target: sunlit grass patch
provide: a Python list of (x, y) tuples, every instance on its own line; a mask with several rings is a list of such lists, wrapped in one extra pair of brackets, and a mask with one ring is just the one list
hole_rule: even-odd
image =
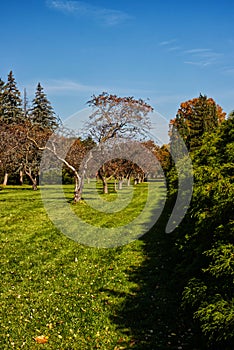
[[(1, 219), (1, 335), (0, 339), (1, 349), (36, 349), (42, 346), (46, 349), (113, 349), (117, 346), (120, 339), (123, 346), (128, 344), (131, 340), (131, 336), (122, 333), (111, 320), (111, 316), (117, 311), (126, 296), (134, 292), (137, 286), (134, 282), (130, 282), (126, 273), (126, 266), (139, 266), (144, 259), (141, 252), (142, 242), (135, 242), (124, 247), (112, 249), (99, 249), (86, 247), (70, 240), (55, 228), (49, 219), (43, 205), (39, 191), (35, 192), (26, 187), (7, 187), (0, 193)], [(42, 345), (36, 343), (35, 338), (42, 335), (48, 338), (48, 342)], [(83, 215), (89, 215), (86, 206), (81, 204), (76, 207), (75, 211), (83, 211)], [(67, 186), (66, 191), (72, 196), (72, 187)]]
[[(141, 274), (142, 266), (147, 266), (150, 260), (145, 250), (145, 241), (138, 240), (123, 246), (109, 249), (88, 247), (73, 241), (61, 233), (50, 220), (44, 206), (40, 191), (35, 192), (27, 187), (7, 187), (0, 193), (1, 239), (1, 294), (0, 343), (1, 349), (24, 349), (31, 350), (43, 348), (53, 350), (81, 350), (102, 349), (106, 350), (129, 349), (151, 349), (145, 345), (151, 342), (153, 335), (159, 350), (163, 349), (168, 340), (166, 332), (162, 332), (168, 316), (165, 307), (166, 300), (164, 289), (155, 289), (167, 276), (167, 271), (162, 267), (161, 248), (158, 241), (158, 231), (152, 232), (152, 253), (154, 257), (153, 265)], [(66, 204), (75, 215), (82, 215), (95, 223), (94, 209), (85, 204), (85, 198), (77, 205), (72, 204), (73, 186), (67, 185), (63, 187), (65, 194), (63, 198), (57, 193), (56, 186), (50, 186), (51, 196), (58, 201), (65, 199)], [(113, 219), (118, 217), (117, 224), (124, 224), (128, 216), (134, 217), (135, 211), (139, 211), (145, 203), (147, 184), (137, 185), (134, 194), (127, 208), (127, 215), (124, 211), (111, 214)], [(136, 324), (132, 327), (132, 319), (140, 319), (138, 333), (132, 334)], [(159, 204), (163, 194), (163, 184), (159, 183), (157, 193)], [(108, 225), (109, 214), (103, 216), (99, 223)], [(37, 343), (36, 339), (47, 339), (44, 344)], [(132, 316), (128, 319), (122, 318), (124, 314)], [(146, 310), (150, 310), (149, 316), (145, 315)], [(152, 328), (157, 333), (151, 334)], [(158, 324), (154, 324), (156, 316)]]

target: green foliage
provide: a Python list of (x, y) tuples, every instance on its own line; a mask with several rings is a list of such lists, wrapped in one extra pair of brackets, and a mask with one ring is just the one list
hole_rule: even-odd
[(234, 245), (230, 243), (226, 244), (219, 244), (221, 245), (216, 244), (209, 250), (204, 252), (205, 255), (211, 258), (211, 261), (208, 267), (203, 269), (204, 272), (209, 272), (212, 276), (217, 277), (230, 276), (234, 275)]
[(56, 117), (52, 107), (45, 94), (43, 88), (40, 83), (38, 83), (36, 91), (35, 96), (32, 103), (32, 107), (29, 114), (30, 119), (32, 123), (38, 125), (43, 128), (53, 129), (57, 127), (59, 124), (59, 119)]
[(180, 107), (175, 118), (171, 122), (172, 129), (171, 132), (171, 142), (173, 143), (177, 138), (177, 131), (184, 141), (189, 151), (192, 151), (200, 147), (203, 137), (206, 132), (211, 132), (224, 120), (225, 114), (222, 110), (220, 106), (218, 106), (212, 98), (207, 98), (207, 96), (199, 94), (200, 96), (191, 100), (181, 103)]
[(3, 110), (3, 103), (2, 105), (3, 99), (3, 95), (4, 85), (5, 85), (4, 81), (0, 78), (0, 119), (2, 118)]
[(233, 171), (234, 167), (234, 154), (233, 150), (234, 140), (234, 118), (227, 118), (217, 129), (213, 134), (205, 134), (200, 148), (191, 154), (194, 170), (194, 191), (192, 201), (188, 212), (183, 222), (177, 230), (175, 236), (175, 244), (180, 253), (180, 259), (177, 263), (176, 272), (182, 275), (184, 287), (182, 295), (182, 304), (200, 326), (203, 333), (207, 338), (210, 345), (215, 346), (222, 342), (224, 349), (229, 349), (230, 344), (233, 340), (234, 311), (233, 302), (234, 282), (233, 284), (234, 266), (234, 217), (233, 213), (234, 191)]
[(22, 109), (22, 102), (20, 94), (20, 92), (17, 87), (15, 79), (13, 75), (12, 70), (8, 75), (8, 80), (6, 84), (5, 85), (1, 79), (0, 84), (0, 120), (2, 123), (11, 124), (16, 124), (21, 123), (24, 119), (24, 117)]
[(200, 322), (202, 331), (209, 339), (210, 343), (214, 343), (214, 339), (217, 343), (220, 342), (225, 346), (225, 341), (229, 341), (233, 338), (234, 312), (234, 299), (230, 300), (224, 300), (222, 296), (216, 295), (213, 301), (205, 302), (202, 304), (194, 314), (195, 319), (196, 319)]
[(196, 278), (192, 278), (184, 289), (182, 297), (183, 303), (182, 301), (182, 306), (186, 306), (184, 305), (189, 304), (193, 307), (195, 307), (200, 303), (206, 299), (207, 295), (207, 287), (204, 282)]

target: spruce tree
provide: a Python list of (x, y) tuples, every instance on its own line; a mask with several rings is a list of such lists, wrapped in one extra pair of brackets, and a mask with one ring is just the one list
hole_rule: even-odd
[(4, 81), (0, 78), (0, 93), (2, 93), (4, 85), (5, 85)]
[(17, 87), (15, 79), (13, 75), (12, 70), (8, 75), (8, 80), (6, 84), (1, 83), (2, 88), (1, 97), (1, 119), (4, 123), (11, 124), (17, 124), (21, 123), (24, 119), (22, 108), (22, 102), (20, 94), (20, 92)]
[(29, 109), (28, 106), (28, 101), (26, 88), (24, 88), (23, 104), (23, 111), (25, 118), (25, 120), (28, 116)]
[(2, 120), (3, 108), (3, 93), (4, 85), (5, 85), (4, 81), (0, 78), (0, 120)]
[(30, 111), (29, 116), (33, 124), (37, 125), (44, 129), (49, 129), (53, 130), (54, 129), (59, 125), (59, 121), (55, 114), (50, 102), (49, 102), (45, 93), (44, 92), (43, 88), (40, 83), (38, 83), (35, 95), (35, 97), (32, 102), (32, 107)]

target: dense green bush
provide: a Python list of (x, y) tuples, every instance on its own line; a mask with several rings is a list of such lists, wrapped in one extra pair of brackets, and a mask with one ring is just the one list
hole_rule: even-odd
[[(234, 187), (234, 118), (230, 118), (221, 124), (213, 134), (205, 135), (202, 146), (198, 150), (191, 154), (194, 170), (194, 191), (191, 205), (185, 219), (175, 233), (175, 246), (180, 255), (180, 260), (177, 265), (176, 270), (183, 280), (182, 305), (185, 309), (198, 323), (202, 332), (207, 339), (208, 345), (219, 347), (221, 343), (223, 349), (233, 348), (234, 328), (234, 300), (233, 296), (234, 288), (233, 280), (234, 276), (234, 222), (233, 209)], [(175, 176), (172, 170), (171, 175), (171, 183), (175, 182)]]

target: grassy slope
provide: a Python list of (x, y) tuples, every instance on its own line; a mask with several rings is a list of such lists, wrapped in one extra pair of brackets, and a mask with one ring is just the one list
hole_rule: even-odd
[[(41, 201), (40, 192), (34, 192), (27, 188), (14, 188), (9, 187), (0, 192), (1, 246), (1, 328), (0, 343), (1, 349), (64, 349), (68, 350), (109, 349), (182, 349), (191, 348), (188, 341), (192, 332), (177, 334), (176, 317), (175, 292), (166, 288), (172, 270), (172, 264), (168, 256), (170, 248), (166, 243), (162, 226), (153, 230), (142, 239), (119, 248), (103, 249), (85, 247), (69, 239), (57, 230), (49, 220)], [(33, 338), (39, 335), (48, 336), (48, 343), (43, 345), (37, 344)], [(70, 192), (67, 187), (68, 197)]]

